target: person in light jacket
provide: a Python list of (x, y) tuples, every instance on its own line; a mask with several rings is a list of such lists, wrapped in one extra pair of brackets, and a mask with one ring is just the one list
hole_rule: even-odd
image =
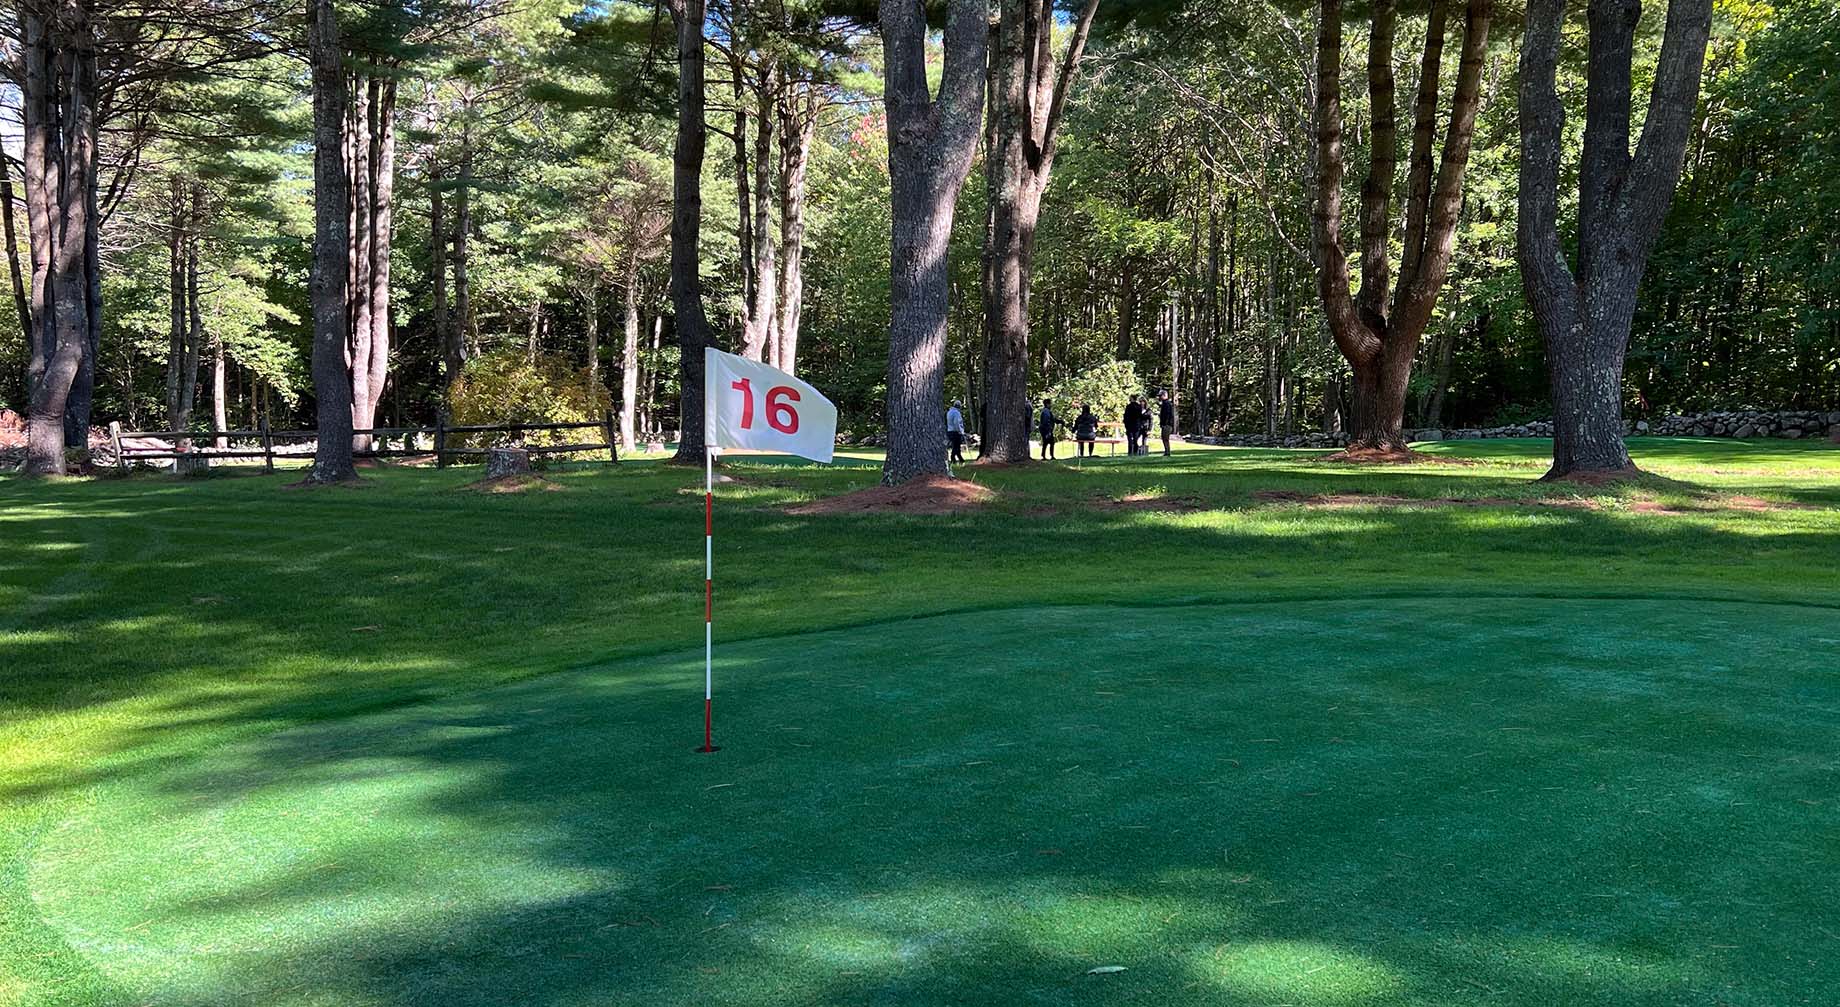
[(962, 449), (965, 439), (965, 431), (961, 405), (958, 401), (953, 401), (946, 414), (946, 426), (947, 436), (950, 447), (950, 463), (964, 463)]

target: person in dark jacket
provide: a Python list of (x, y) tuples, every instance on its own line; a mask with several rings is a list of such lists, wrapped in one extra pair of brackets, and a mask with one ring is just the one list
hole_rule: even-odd
[(1124, 410), (1122, 421), (1127, 441), (1127, 455), (1135, 455), (1141, 453), (1141, 431), (1144, 425), (1145, 413), (1141, 395), (1133, 395)]
[(1038, 428), (1041, 439), (1043, 460), (1054, 459), (1055, 443), (1057, 436), (1056, 429), (1066, 425), (1054, 414), (1052, 401), (1044, 399), (1038, 418)]
[(1158, 420), (1165, 457), (1171, 454), (1170, 444), (1176, 422), (1175, 405), (1166, 389), (1159, 392)]
[(1076, 417), (1073, 426), (1076, 442), (1076, 452), (1079, 457), (1093, 456), (1096, 443), (1098, 418), (1092, 411), (1089, 404), (1082, 403), (1080, 412)]

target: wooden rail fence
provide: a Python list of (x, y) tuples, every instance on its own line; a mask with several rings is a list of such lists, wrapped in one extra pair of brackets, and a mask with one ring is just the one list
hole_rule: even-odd
[[(533, 423), (486, 425), (448, 425), (441, 422), (429, 427), (383, 427), (353, 430), (353, 438), (365, 438), (369, 447), (353, 450), (354, 458), (383, 458), (433, 455), (439, 468), (459, 459), (484, 458), (487, 447), (449, 446), (449, 438), (485, 434), (505, 435), (513, 440), (533, 432), (597, 431), (603, 439), (559, 444), (520, 444), (532, 456), (607, 450), (611, 463), (619, 462), (614, 417), (609, 413), (603, 420), (571, 423)], [(125, 470), (137, 461), (174, 460), (176, 465), (220, 459), (262, 459), (265, 471), (273, 473), (276, 458), (308, 458), (311, 452), (289, 451), (285, 443), (278, 451), (276, 442), (317, 442), (317, 430), (272, 430), (265, 421), (257, 429), (190, 431), (123, 431), (117, 422), (109, 426), (117, 466)], [(425, 436), (432, 438), (432, 450), (416, 447), (414, 441)], [(244, 446), (234, 446), (232, 442), (241, 440)], [(222, 439), (226, 447), (215, 446)]]

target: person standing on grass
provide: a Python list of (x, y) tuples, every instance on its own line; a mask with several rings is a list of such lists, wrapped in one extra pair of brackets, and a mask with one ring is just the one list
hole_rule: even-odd
[(1080, 457), (1094, 456), (1098, 419), (1087, 403), (1081, 403), (1081, 412), (1077, 415), (1073, 426), (1076, 442), (1076, 454)]
[(1046, 460), (1053, 459), (1055, 455), (1056, 428), (1065, 424), (1054, 414), (1052, 400), (1044, 399), (1038, 418), (1038, 426), (1042, 447), (1041, 459)]
[(955, 400), (947, 411), (946, 418), (947, 437), (950, 445), (950, 462), (963, 464), (962, 448), (965, 438), (964, 422), (960, 402)]
[(1141, 395), (1132, 395), (1124, 411), (1122, 421), (1125, 435), (1127, 439), (1127, 455), (1135, 455), (1140, 453), (1140, 429), (1144, 421), (1145, 413)]
[(1158, 422), (1160, 426), (1161, 437), (1165, 456), (1169, 456), (1171, 452), (1171, 439), (1176, 421), (1174, 402), (1166, 389), (1159, 392)]

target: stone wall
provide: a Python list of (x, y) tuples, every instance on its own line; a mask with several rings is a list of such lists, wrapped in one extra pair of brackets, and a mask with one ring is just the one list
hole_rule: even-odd
[[(1638, 436), (1799, 439), (1828, 437), (1840, 439), (1840, 412), (1747, 410), (1660, 416), (1631, 423), (1630, 434)], [(1519, 424), (1481, 428), (1415, 429), (1406, 431), (1408, 439), (1415, 442), (1499, 438), (1544, 438), (1552, 436), (1552, 422), (1542, 420)], [(1261, 434), (1232, 434), (1216, 437), (1187, 437), (1188, 442), (1249, 447), (1334, 448), (1346, 445), (1345, 435), (1306, 433), (1272, 438)]]

